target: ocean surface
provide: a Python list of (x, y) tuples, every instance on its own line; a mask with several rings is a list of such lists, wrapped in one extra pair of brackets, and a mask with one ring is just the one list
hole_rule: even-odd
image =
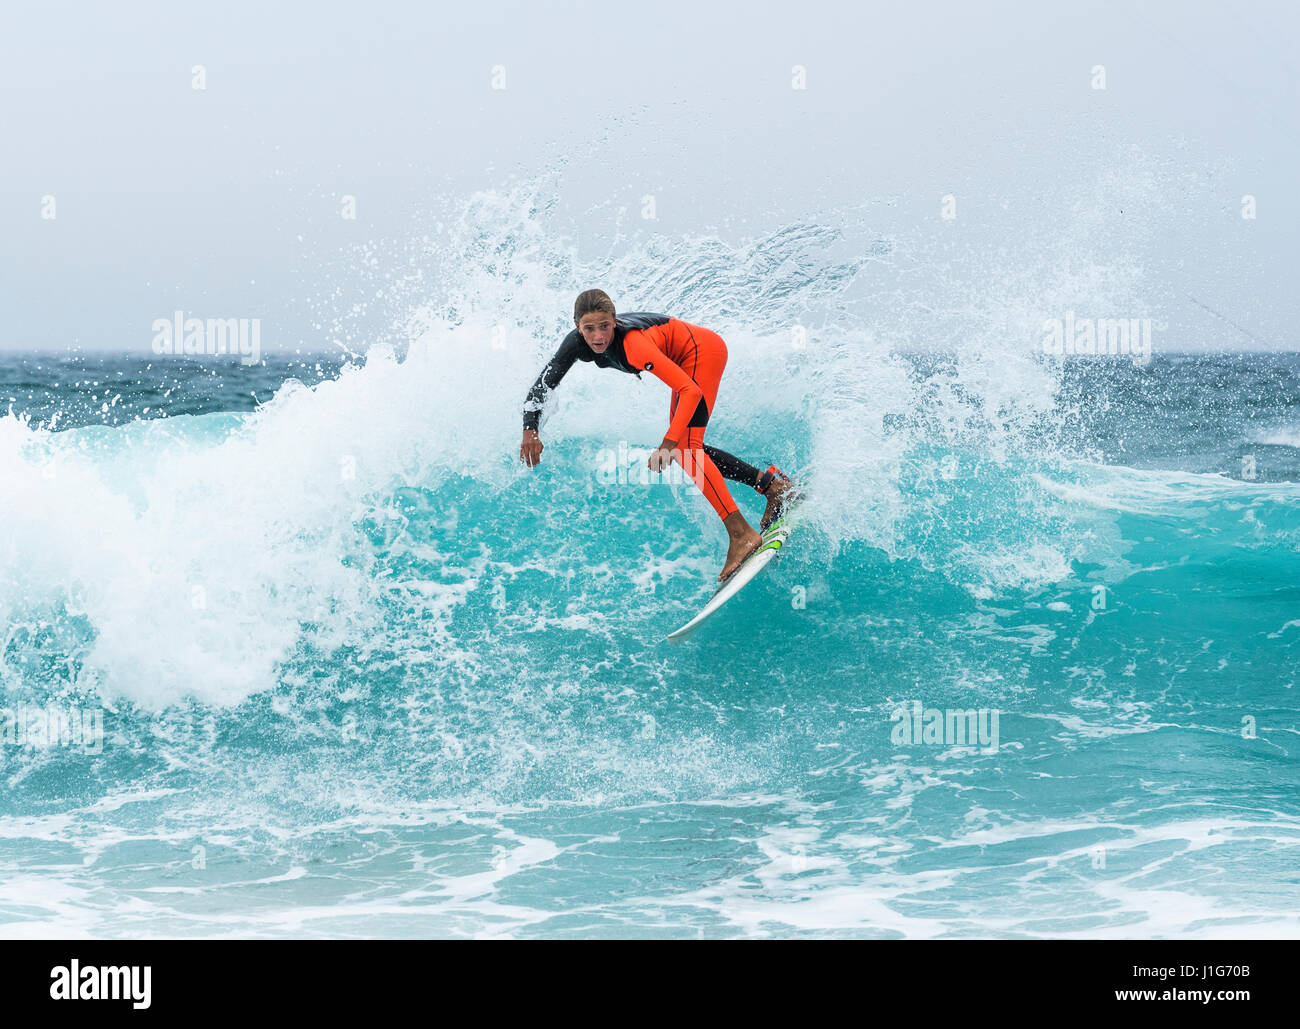
[[(863, 261), (794, 272), (779, 254), (819, 246), (817, 230), (796, 226), (749, 253), (743, 282), (710, 308), (719, 283), (690, 276), (711, 254), (646, 252), (606, 280), (621, 308), (671, 313), (722, 332), (731, 356), (707, 439), (759, 466), (776, 463), (808, 485), (801, 524), (778, 561), (685, 645), (664, 640), (708, 599), (726, 549), (718, 519), (690, 484), (642, 480), (645, 450), (662, 436), (669, 398), (658, 382), (578, 366), (559, 388), (542, 425), (543, 464), (531, 472), (517, 462), (523, 394), (565, 331), (577, 276), (488, 269), (477, 309), (455, 296), (429, 305), (401, 344), (351, 356), (271, 357), (251, 367), (220, 356), (7, 353), (0, 362), (0, 699), (7, 725), (0, 751), (0, 936), (611, 937), (1280, 937), (1300, 934), (1300, 361), (1295, 354), (1191, 355), (1160, 339), (1152, 359), (1045, 355), (1034, 332), (971, 331), (918, 351), (837, 292), (891, 256), (888, 241), (861, 250)], [(762, 498), (737, 486), (734, 496), (756, 524)]]

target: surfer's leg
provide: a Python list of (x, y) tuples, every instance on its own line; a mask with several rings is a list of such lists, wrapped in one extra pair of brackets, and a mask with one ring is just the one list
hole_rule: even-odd
[(704, 427), (688, 429), (685, 440), (679, 446), (680, 459), (683, 470), (690, 476), (721, 518), (729, 536), (728, 552), (719, 580), (725, 579), (734, 572), (748, 555), (761, 545), (761, 536), (748, 523), (736, 505), (719, 470), (703, 446)]
[(732, 514), (738, 511), (738, 507), (730, 494), (720, 470), (703, 446), (704, 427), (688, 429), (684, 440), (679, 443), (682, 469), (692, 480), (724, 521)]
[(703, 444), (702, 448), (714, 463), (723, 477), (733, 481), (740, 482), (757, 489), (761, 474), (760, 470), (754, 466), (733, 455), (708, 444)]
[(766, 498), (766, 507), (760, 522), (760, 529), (765, 530), (791, 504), (801, 498), (802, 492), (792, 480), (773, 464), (763, 471), (726, 452), (704, 443), (702, 448), (725, 478), (744, 483)]

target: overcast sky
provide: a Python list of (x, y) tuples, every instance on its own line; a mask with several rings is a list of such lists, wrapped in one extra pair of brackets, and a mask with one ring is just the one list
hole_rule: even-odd
[[(309, 318), (365, 241), (384, 241), (376, 260), (398, 260), (383, 248), (418, 235), (475, 191), (532, 175), (553, 175), (559, 200), (553, 225), (599, 255), (619, 210), (655, 193), (660, 234), (715, 232), (733, 242), (812, 212), (842, 212), (873, 198), (895, 198), (897, 221), (937, 216), (940, 196), (954, 192), (976, 212), (983, 198), (1049, 205), (1108, 164), (1122, 168), (1134, 145), (1158, 168), (1159, 188), (1188, 209), (1161, 223), (1167, 263), (1187, 280), (1171, 284), (1216, 314), (1188, 309), (1228, 345), (1297, 348), (1297, 170), (1300, 166), (1300, 9), (1293, 3), (1004, 2), (1000, 3), (464, 3), (8, 3), (0, 30), (0, 309), (4, 350), (87, 348), (147, 351), (152, 320), (179, 308), (201, 317), (262, 317), (263, 347), (328, 346)], [(1256, 196), (1257, 219), (1240, 218), (1243, 195)], [(357, 218), (340, 217), (342, 195), (356, 196)], [(1092, 89), (1093, 66), (1105, 66), (1105, 90)], [(795, 65), (806, 69), (807, 89), (791, 88)], [(1001, 231), (991, 219), (982, 230), (991, 244)], [(493, 89), (494, 66), (504, 68), (504, 89)], [(194, 89), (194, 66), (203, 66), (204, 89)]]

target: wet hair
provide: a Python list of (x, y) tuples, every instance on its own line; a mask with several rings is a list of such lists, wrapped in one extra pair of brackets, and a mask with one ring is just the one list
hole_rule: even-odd
[(616, 317), (615, 307), (611, 299), (602, 289), (590, 289), (579, 294), (575, 302), (574, 311), (574, 317), (575, 325), (579, 323), (584, 315), (593, 312), (600, 312), (607, 313), (612, 317)]

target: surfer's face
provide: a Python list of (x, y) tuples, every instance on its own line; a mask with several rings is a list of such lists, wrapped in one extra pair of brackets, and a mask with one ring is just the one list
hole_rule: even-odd
[(614, 317), (604, 312), (590, 312), (582, 316), (578, 324), (578, 328), (587, 344), (592, 351), (598, 354), (604, 353), (611, 344), (614, 335), (615, 323)]

